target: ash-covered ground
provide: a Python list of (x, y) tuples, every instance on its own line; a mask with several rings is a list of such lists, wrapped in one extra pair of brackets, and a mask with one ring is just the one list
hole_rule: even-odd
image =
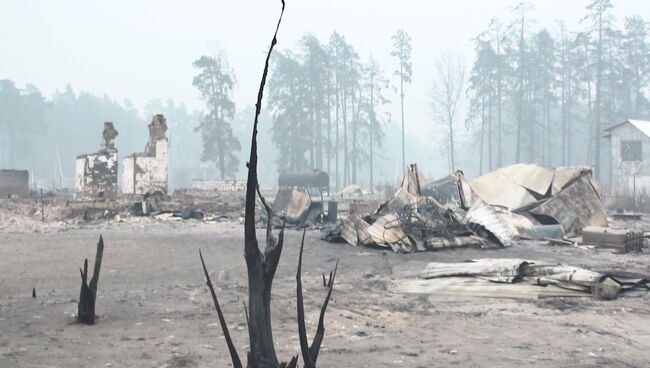
[[(197, 250), (202, 249), (236, 345), (242, 353), (248, 346), (243, 303), (247, 300), (246, 270), (243, 255), (243, 227), (237, 219), (211, 222), (193, 220), (175, 221), (136, 217), (90, 222), (41, 222), (31, 216), (13, 217), (4, 212), (0, 247), (0, 367), (225, 367), (231, 364), (212, 301), (204, 281)], [(326, 335), (318, 362), (322, 367), (407, 367), (570, 366), (574, 367), (615, 366), (644, 367), (650, 360), (650, 295), (623, 296), (613, 301), (600, 301), (589, 298), (546, 299), (534, 301), (409, 295), (393, 292), (392, 281), (416, 276), (430, 261), (452, 262), (480, 258), (520, 258), (555, 261), (596, 270), (619, 269), (649, 274), (650, 254), (614, 254), (609, 250), (590, 251), (571, 247), (553, 247), (540, 243), (519, 243), (510, 248), (493, 250), (463, 249), (439, 252), (405, 254), (320, 241), (318, 231), (309, 230), (306, 237), (303, 280), (309, 336), (313, 336), (326, 290), (322, 285), (322, 273), (328, 273), (338, 258), (340, 263), (333, 296), (326, 317)], [(272, 310), (274, 333), (279, 357), (286, 360), (299, 352), (295, 298), (295, 276), (301, 231), (287, 230), (283, 255), (274, 284)], [(97, 301), (98, 322), (93, 327), (75, 323), (80, 284), (79, 268), (86, 257), (92, 263), (99, 234), (104, 234), (105, 248)], [(264, 230), (259, 230), (258, 237), (263, 240)], [(31, 298), (34, 286), (38, 297)]]

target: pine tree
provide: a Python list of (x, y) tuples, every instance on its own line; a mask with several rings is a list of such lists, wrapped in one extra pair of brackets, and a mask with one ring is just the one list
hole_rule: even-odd
[(585, 8), (590, 12), (584, 19), (591, 20), (592, 30), (596, 35), (596, 58), (595, 107), (593, 141), (595, 146), (594, 155), (594, 161), (596, 177), (600, 177), (601, 161), (601, 129), (602, 123), (601, 119), (602, 105), (602, 94), (603, 74), (604, 64), (603, 60), (606, 56), (604, 49), (604, 37), (606, 37), (606, 31), (609, 27), (611, 19), (609, 16), (609, 10), (613, 7), (610, 0), (595, 0)]
[(222, 181), (237, 172), (238, 159), (236, 154), (241, 148), (240, 142), (233, 134), (230, 122), (234, 119), (235, 111), (235, 105), (232, 99), (232, 91), (235, 83), (234, 72), (230, 69), (224, 56), (219, 55), (215, 57), (202, 56), (193, 63), (194, 67), (200, 71), (193, 79), (193, 86), (199, 90), (202, 99), (205, 103), (207, 110), (200, 118), (200, 123), (196, 130), (201, 132), (203, 144), (202, 161), (214, 161), (220, 173)]
[(269, 91), (268, 104), (273, 116), (272, 140), (279, 152), (277, 164), (279, 172), (299, 172), (306, 171), (311, 167), (307, 156), (312, 146), (312, 126), (309, 120), (304, 118), (309, 115), (307, 106), (311, 105), (309, 97), (309, 87), (307, 75), (304, 67), (297, 56), (288, 51), (276, 53), (272, 68), (272, 73), (269, 82)]
[(364, 87), (368, 97), (367, 101), (361, 111), (365, 111), (367, 119), (366, 124), (369, 150), (368, 154), (369, 172), (369, 184), (371, 193), (374, 193), (374, 170), (375, 146), (380, 147), (382, 146), (384, 135), (382, 127), (382, 123), (378, 117), (378, 111), (381, 107), (391, 102), (384, 96), (384, 92), (389, 84), (388, 80), (383, 77), (381, 70), (375, 59), (371, 55), (366, 68), (366, 82)]
[(399, 77), (400, 87), (401, 124), (402, 136), (402, 168), (406, 169), (405, 156), (405, 151), (404, 106), (404, 83), (410, 84), (412, 80), (411, 45), (411, 38), (405, 31), (400, 29), (392, 37), (394, 49), (390, 54), (398, 59), (399, 67), (394, 74)]

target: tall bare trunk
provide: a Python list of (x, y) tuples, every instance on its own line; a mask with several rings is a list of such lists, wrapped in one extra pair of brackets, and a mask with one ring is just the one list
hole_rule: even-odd
[(602, 73), (602, 10), (599, 14), (598, 27), (598, 39), (597, 62), (596, 96), (595, 107), (595, 129), (594, 133), (595, 155), (595, 176), (597, 180), (600, 178), (601, 160), (600, 154), (601, 146), (601, 95)]

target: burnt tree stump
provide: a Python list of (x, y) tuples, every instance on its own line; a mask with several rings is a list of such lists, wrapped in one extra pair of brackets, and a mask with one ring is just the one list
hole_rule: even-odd
[(77, 318), (78, 322), (93, 325), (96, 317), (95, 310), (97, 288), (103, 254), (104, 244), (101, 234), (97, 246), (93, 275), (88, 283), (88, 259), (85, 259), (83, 269), (80, 269), (81, 277), (82, 281), (78, 305), (78, 311)]

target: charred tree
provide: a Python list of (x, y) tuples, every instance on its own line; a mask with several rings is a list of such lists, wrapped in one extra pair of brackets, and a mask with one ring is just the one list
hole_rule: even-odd
[(95, 306), (98, 282), (103, 254), (104, 244), (101, 234), (97, 246), (93, 275), (88, 283), (88, 259), (85, 259), (83, 269), (80, 269), (82, 281), (78, 306), (78, 313), (77, 318), (78, 322), (93, 325), (95, 322)]
[[(331, 295), (338, 266), (338, 260), (335, 266), (334, 270), (330, 272), (330, 277), (327, 284), (328, 290), (326, 298), (322, 306), (316, 333), (311, 345), (308, 344), (307, 339), (305, 321), (301, 279), (302, 257), (304, 245), (305, 230), (303, 230), (298, 264), (298, 268), (296, 276), (297, 286), (297, 313), (299, 328), (299, 336), (304, 365), (305, 368), (315, 368), (318, 355), (325, 331), (324, 324), (324, 315), (328, 305)], [(325, 279), (323, 274), (323, 281)]]
[[(245, 209), (245, 247), (244, 251), (247, 268), (249, 297), (248, 308), (245, 306), (250, 343), (250, 351), (247, 355), (247, 367), (256, 368), (297, 367), (297, 356), (293, 357), (289, 363), (280, 363), (275, 352), (271, 323), (270, 307), (272, 283), (282, 251), (284, 235), (283, 227), (276, 239), (272, 232), (272, 211), (259, 191), (257, 171), (257, 128), (269, 66), (269, 60), (273, 49), (277, 42), (277, 35), (284, 11), (285, 2), (282, 0), (282, 11), (267, 56), (257, 98), (255, 118), (253, 127), (250, 158), (247, 164), (248, 170)], [(305, 367), (314, 367), (324, 334), (323, 318), (331, 295), (336, 270), (333, 271), (327, 296), (321, 310), (319, 325), (312, 344), (308, 346), (306, 334), (300, 273), (302, 264), (302, 249), (304, 245), (304, 232), (303, 234), (297, 276), (297, 289), (299, 332), (302, 353)], [(220, 322), (234, 368), (241, 368), (242, 364), (231, 338), (207, 269), (200, 253), (203, 269)], [(255, 230), (255, 203), (258, 195), (268, 215), (265, 252), (260, 251)]]

